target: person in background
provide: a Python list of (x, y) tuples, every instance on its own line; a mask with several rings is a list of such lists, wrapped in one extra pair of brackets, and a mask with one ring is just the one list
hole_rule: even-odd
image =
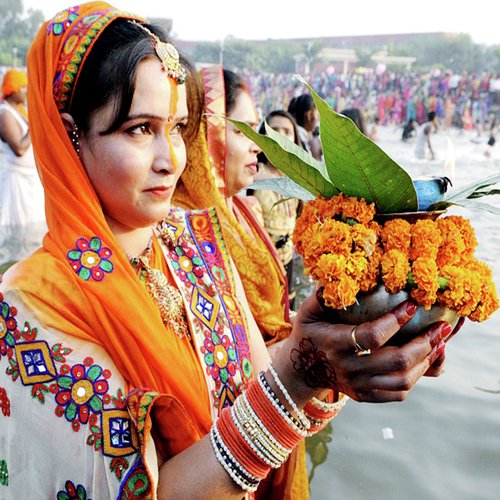
[(357, 127), (363, 134), (367, 135), (365, 124), (364, 116), (359, 108), (348, 108), (343, 110), (339, 113), (351, 119)]
[[(297, 200), (269, 190), (262, 190), (258, 189), (251, 193), (259, 202), (263, 212), (263, 224), (275, 246), (281, 261), (285, 268), (287, 277), (290, 308), (295, 309), (296, 286), (294, 272), (294, 246), (292, 240), (292, 236), (296, 220), (300, 211), (301, 203)], [(295, 121), (291, 114), (283, 110), (276, 110), (270, 112), (265, 119), (269, 126), (286, 137), (297, 145), (301, 145), (298, 135), (297, 126)], [(253, 180), (270, 179), (285, 176), (270, 163), (263, 152), (258, 154), (259, 170)], [(265, 135), (265, 127), (263, 122), (258, 132)]]
[(258, 121), (252, 99), (244, 81), (234, 73), (216, 65), (202, 69), (201, 75), (206, 94), (205, 99), (206, 123), (202, 123), (198, 136), (188, 147), (188, 164), (178, 183), (173, 199), (173, 204), (184, 208), (197, 209), (215, 206), (221, 215), (225, 238), (229, 246), (229, 251), (237, 267), (254, 316), (266, 342), (274, 342), (288, 336), (291, 328), (289, 320), (289, 303), (285, 271), (274, 246), (255, 214), (255, 203), (249, 203), (248, 197), (239, 194), (254, 182), (257, 170), (259, 148), (233, 125), (223, 119), (224, 115), (247, 123), (256, 129)]
[(1, 195), (0, 200), (0, 264), (26, 257), (39, 247), (46, 230), (43, 189), (37, 172), (32, 148), (25, 105), (28, 80), (25, 73), (20, 70), (11, 69), (5, 74), (2, 84), (2, 102), (0, 106), (0, 176)]
[(415, 120), (412, 118), (410, 118), (403, 128), (402, 136), (402, 140), (403, 142), (407, 142), (410, 138), (414, 136), (416, 132)]
[(312, 95), (307, 92), (291, 99), (287, 110), (295, 119), (298, 126), (299, 136), (303, 148), (310, 152), (315, 159), (322, 160), (322, 149), (319, 134), (315, 134), (319, 123), (319, 113), (314, 102)]
[(433, 161), (436, 157), (431, 142), (431, 134), (437, 132), (437, 120), (435, 111), (432, 111), (428, 113), (427, 121), (421, 124), (417, 131), (415, 150), (416, 158), (423, 159), (429, 158)]
[(369, 132), (368, 136), (372, 141), (377, 142), (379, 138), (380, 128), (380, 119), (377, 117), (375, 117)]

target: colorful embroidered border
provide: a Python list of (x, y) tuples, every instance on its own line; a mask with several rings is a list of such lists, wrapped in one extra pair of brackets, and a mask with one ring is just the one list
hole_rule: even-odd
[[(0, 349), (7, 360), (6, 374), (11, 377), (13, 382), (20, 380), (24, 386), (31, 388), (31, 396), (44, 405), (48, 394), (52, 394), (56, 404), (55, 415), (66, 419), (71, 425), (73, 431), (78, 432), (82, 425), (87, 425), (90, 431), (85, 443), (111, 459), (109, 467), (119, 481), (130, 465), (127, 457), (138, 451), (138, 437), (127, 409), (127, 400), (120, 388), (115, 396), (110, 394), (107, 380), (111, 377), (111, 372), (94, 363), (92, 357), (86, 357), (81, 364), (68, 365), (65, 359), (73, 350), (58, 343), (51, 346), (45, 341), (39, 338), (37, 327), (33, 327), (26, 320), (22, 329), (18, 329), (18, 310), (6, 302), (0, 292), (0, 324), (5, 327), (0, 334)], [(10, 412), (6, 394), (2, 393), (2, 410), (6, 417)]]
[[(77, 12), (72, 12), (73, 16), (71, 20), (72, 25), (68, 33), (61, 50), (57, 68), (53, 83), (53, 95), (57, 106), (60, 111), (67, 111), (71, 104), (73, 90), (76, 84), (80, 67), (82, 66), (91, 47), (102, 31), (112, 20), (119, 18), (131, 18), (143, 21), (143, 19), (128, 13), (113, 9), (94, 12), (77, 20), (74, 16)], [(49, 26), (56, 26), (57, 15)], [(58, 36), (58, 31), (52, 30), (54, 36)]]
[(207, 271), (222, 297), (222, 306), (225, 310), (231, 331), (236, 344), (243, 384), (246, 386), (252, 379), (252, 366), (249, 345), (246, 332), (247, 326), (244, 314), (233, 299), (236, 294), (236, 289), (229, 259), (225, 246), (216, 210), (210, 209), (205, 211), (195, 211), (189, 212), (187, 218), (189, 231), (203, 259), (207, 265)]

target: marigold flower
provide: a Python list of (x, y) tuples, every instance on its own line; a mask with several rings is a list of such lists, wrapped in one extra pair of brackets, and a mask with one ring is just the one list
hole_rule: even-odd
[(326, 305), (335, 309), (343, 309), (354, 304), (356, 300), (356, 296), (359, 291), (359, 287), (355, 280), (344, 274), (341, 279), (324, 283), (323, 297)]
[(386, 222), (382, 229), (381, 238), (385, 252), (392, 250), (397, 250), (403, 253), (407, 256), (409, 255), (409, 250), (411, 242), (411, 235), (412, 225), (405, 220), (401, 219), (393, 219)]
[(324, 296), (326, 306), (339, 309), (355, 304), (357, 292), (369, 292), (382, 282), (390, 293), (397, 293), (408, 285), (409, 272), (411, 268), (412, 299), (428, 310), (437, 302), (456, 311), (459, 316), (468, 316), (474, 321), (484, 321), (500, 306), (490, 267), (473, 257), (477, 242), (469, 221), (457, 215), (434, 220), (422, 219), (412, 225), (402, 218), (389, 220), (382, 226), (373, 220), (375, 212), (374, 204), (368, 205), (365, 201), (340, 194), (329, 199), (320, 197), (306, 204), (296, 224), (293, 239), (297, 252), (303, 256), (305, 272), (324, 285)]
[(417, 303), (425, 308), (425, 310), (430, 310), (432, 305), (436, 302), (437, 296), (437, 292), (439, 288), (438, 275), (438, 268), (436, 263), (432, 257), (418, 257), (412, 264), (411, 269), (413, 280), (417, 288), (411, 289), (411, 296)]
[(311, 270), (311, 276), (316, 279), (324, 283), (331, 281), (340, 279), (345, 272), (347, 263), (347, 259), (344, 255), (328, 254), (323, 254), (318, 260), (316, 265)]
[(477, 243), (474, 233), (469, 221), (460, 216), (448, 216), (437, 220), (438, 226), (442, 236), (442, 243), (439, 250), (437, 260), (439, 268), (448, 265), (456, 265), (465, 264), (472, 259)]
[(343, 218), (355, 219), (362, 224), (366, 224), (373, 220), (376, 211), (374, 203), (368, 205), (363, 198), (359, 200), (355, 197), (341, 197), (341, 206), (342, 214)]
[(361, 249), (368, 258), (374, 252), (377, 245), (377, 240), (378, 240), (376, 231), (361, 224), (357, 224), (351, 227), (351, 235), (354, 249)]
[(376, 247), (375, 251), (368, 257), (367, 262), (367, 267), (361, 278), (359, 282), (360, 287), (360, 291), (367, 292), (371, 290), (376, 287), (379, 283), (380, 267), (380, 263), (383, 253), (382, 247)]
[(442, 239), (441, 233), (436, 223), (430, 219), (423, 219), (417, 221), (412, 228), (410, 254), (410, 259), (414, 261), (421, 257), (425, 257), (435, 260), (437, 256)]
[(410, 270), (410, 265), (406, 254), (398, 250), (392, 249), (387, 252), (382, 256), (381, 265), (382, 279), (387, 290), (391, 293), (396, 293), (402, 290), (406, 286), (407, 282), (408, 274)]
[(368, 267), (368, 262), (366, 257), (364, 253), (358, 250), (349, 255), (347, 260), (346, 267), (346, 273), (358, 283), (366, 271)]
[(478, 304), (475, 310), (468, 316), (472, 321), (479, 322), (485, 321), (487, 319), (497, 310), (500, 305), (495, 285), (491, 279), (483, 281), (481, 289), (481, 296)]
[(481, 281), (478, 277), (465, 268), (448, 265), (440, 269), (441, 275), (449, 280), (446, 289), (437, 295), (438, 302), (456, 311), (458, 315), (464, 317), (470, 315), (476, 308), (481, 298), (481, 290), (482, 286)]

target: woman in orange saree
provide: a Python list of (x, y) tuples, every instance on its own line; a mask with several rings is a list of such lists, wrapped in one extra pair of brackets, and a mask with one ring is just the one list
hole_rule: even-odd
[[(415, 311), (408, 302), (373, 323), (355, 326), (330, 324), (315, 295), (306, 301), (290, 335), (276, 355), (272, 366), (228, 253), (216, 211), (170, 211), (170, 197), (185, 165), (185, 146), (193, 113), (188, 111), (186, 74), (174, 46), (164, 41), (160, 31), (139, 17), (117, 10), (103, 2), (92, 2), (64, 10), (42, 26), (28, 55), (30, 125), (36, 162), (46, 194), (47, 232), (41, 250), (8, 270), (0, 287), (0, 489), (3, 498), (241, 498), (255, 493), (272, 468), (279, 469), (306, 435), (318, 430), (337, 414), (346, 398), (336, 403), (322, 398), (340, 391), (362, 401), (392, 401), (404, 399), (409, 391), (407, 379), (417, 380), (436, 356), (436, 339), (444, 332), (442, 324), (400, 349), (408, 368), (394, 372), (393, 347), (384, 344)], [(369, 358), (358, 357), (361, 345), (372, 353)]]
[[(245, 196), (238, 196), (236, 190), (248, 186), (252, 181), (251, 163), (247, 166), (248, 174), (236, 185), (226, 167), (228, 150), (226, 144), (236, 132), (235, 128), (223, 118), (227, 114), (231, 117), (236, 97), (249, 95), (248, 89), (237, 80), (230, 93), (226, 91), (227, 79), (235, 76), (218, 65), (205, 68), (201, 72), (205, 94), (204, 104), (205, 110), (204, 120), (196, 137), (188, 146), (188, 164), (178, 183), (173, 199), (173, 204), (186, 208), (204, 208), (213, 206), (217, 208), (221, 218), (226, 241), (241, 278), (253, 314), (266, 342), (272, 343), (288, 336), (291, 330), (289, 319), (289, 304), (285, 272), (272, 242), (253, 214)], [(242, 118), (247, 113), (256, 126), (257, 119), (255, 109), (247, 107), (248, 111), (243, 111)], [(258, 149), (253, 145), (253, 155), (256, 169)], [(252, 163), (252, 150), (248, 160), (244, 160)], [(247, 149), (251, 149), (251, 142), (248, 141)]]

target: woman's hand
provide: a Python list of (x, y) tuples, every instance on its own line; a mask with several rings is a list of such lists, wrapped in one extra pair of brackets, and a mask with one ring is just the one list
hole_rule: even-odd
[(437, 322), (420, 335), (400, 346), (386, 344), (415, 314), (417, 307), (414, 303), (407, 301), (375, 321), (363, 323), (355, 327), (354, 338), (358, 345), (366, 350), (372, 350), (370, 355), (359, 356), (356, 352), (352, 334), (354, 325), (332, 323), (333, 312), (323, 307), (314, 294), (303, 303), (296, 318), (291, 336), (285, 341), (274, 361), (275, 367), (298, 404), (302, 404), (325, 388), (330, 388), (343, 393), (358, 401), (369, 402), (387, 402), (404, 400), (421, 376), (425, 374), (444, 351), (444, 340), (453, 332), (448, 322)]

